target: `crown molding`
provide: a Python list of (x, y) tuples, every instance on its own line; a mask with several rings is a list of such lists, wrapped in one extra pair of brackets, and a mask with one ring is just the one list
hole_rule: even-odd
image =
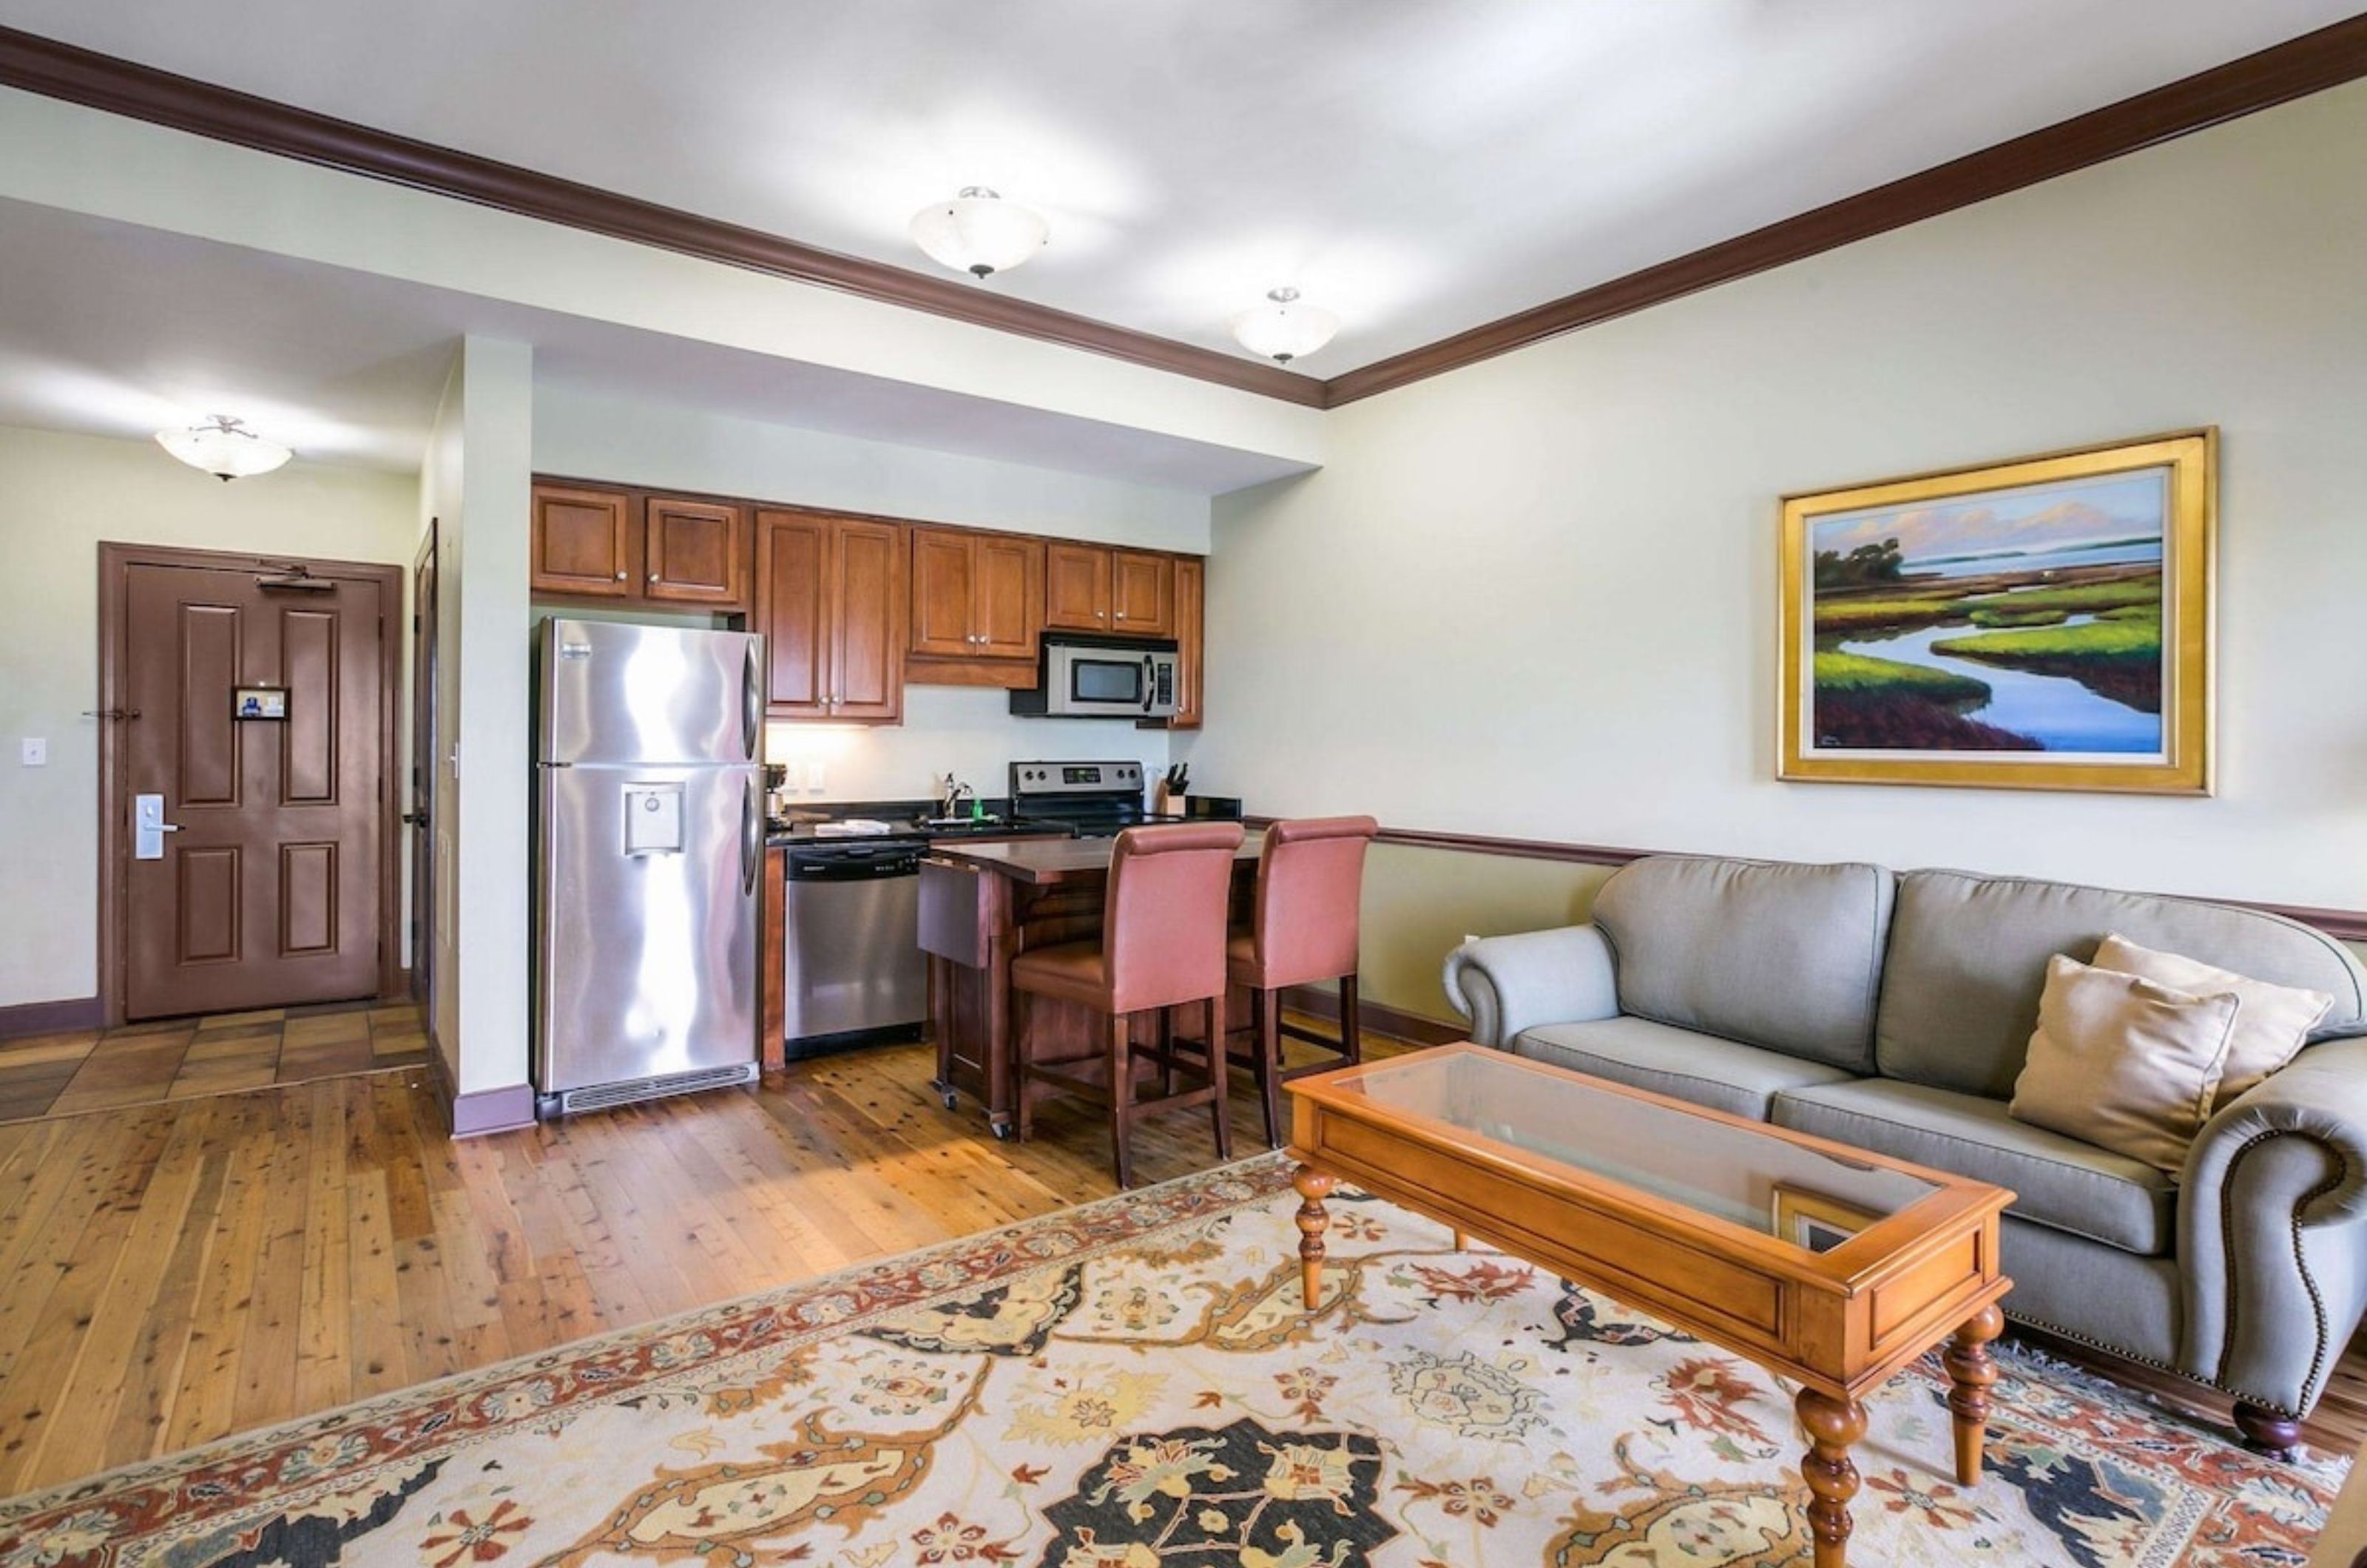
[(2367, 76), (2367, 13), (2234, 61), (1684, 255), (1334, 377), (1325, 384), (1327, 408), (1342, 405), (2018, 190), (2275, 106)]
[(957, 282), (835, 252), (306, 110), (0, 26), (0, 85), (243, 146), (555, 223), (1052, 343), (1308, 407), (1333, 408), (1863, 240), (2367, 76), (2367, 13), (1721, 243), (1320, 381), (1224, 352), (1159, 337)]
[(1263, 362), (1127, 329), (958, 282), (812, 246), (772, 234), (354, 123), (10, 28), (0, 27), (0, 84), (193, 134), (547, 221), (1082, 350), (1305, 406), (1322, 406), (1322, 383)]

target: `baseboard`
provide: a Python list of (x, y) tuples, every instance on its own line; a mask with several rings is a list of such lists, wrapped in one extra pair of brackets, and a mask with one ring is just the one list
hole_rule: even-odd
[(84, 998), (0, 1007), (0, 1040), (100, 1029), (104, 1026), (104, 1006), (97, 997)]
[(535, 1124), (535, 1096), (531, 1085), (520, 1084), (463, 1094), (455, 1091), (440, 1043), (431, 1025), (429, 1066), (437, 1101), (444, 1112), (447, 1134), (455, 1140), (528, 1128)]
[[(1468, 1025), (1443, 1021), (1368, 1000), (1360, 1000), (1359, 1016), (1362, 1031), (1415, 1045), (1428, 1046), (1468, 1039)], [(1328, 987), (1292, 987), (1284, 992), (1285, 1007), (1335, 1022), (1340, 1012), (1338, 993)]]

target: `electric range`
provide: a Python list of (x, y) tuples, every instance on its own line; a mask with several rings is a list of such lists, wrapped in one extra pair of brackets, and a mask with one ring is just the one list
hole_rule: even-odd
[(1127, 829), (1160, 821), (1146, 807), (1142, 764), (1125, 761), (1031, 761), (1009, 764), (1012, 815), (1022, 825), (1064, 829), (1080, 838), (1111, 838)]

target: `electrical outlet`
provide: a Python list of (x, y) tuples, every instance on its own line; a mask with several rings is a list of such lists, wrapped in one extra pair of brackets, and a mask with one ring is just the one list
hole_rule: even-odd
[(24, 738), (21, 741), (21, 765), (28, 767), (45, 766), (47, 761), (47, 743), (44, 738)]
[(804, 765), (804, 789), (809, 795), (820, 795), (826, 792), (826, 766), (822, 759), (810, 759)]

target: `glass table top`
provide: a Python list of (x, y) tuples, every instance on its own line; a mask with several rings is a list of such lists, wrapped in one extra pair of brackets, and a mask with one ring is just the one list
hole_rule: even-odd
[(1434, 1051), (1342, 1076), (1323, 1086), (1340, 1096), (1441, 1122), (1816, 1251), (1824, 1252), (1875, 1221), (1903, 1211), (1940, 1189), (1918, 1176), (1795, 1144), (1783, 1135), (1639, 1099), (1559, 1071), (1544, 1070), (1492, 1050)]

